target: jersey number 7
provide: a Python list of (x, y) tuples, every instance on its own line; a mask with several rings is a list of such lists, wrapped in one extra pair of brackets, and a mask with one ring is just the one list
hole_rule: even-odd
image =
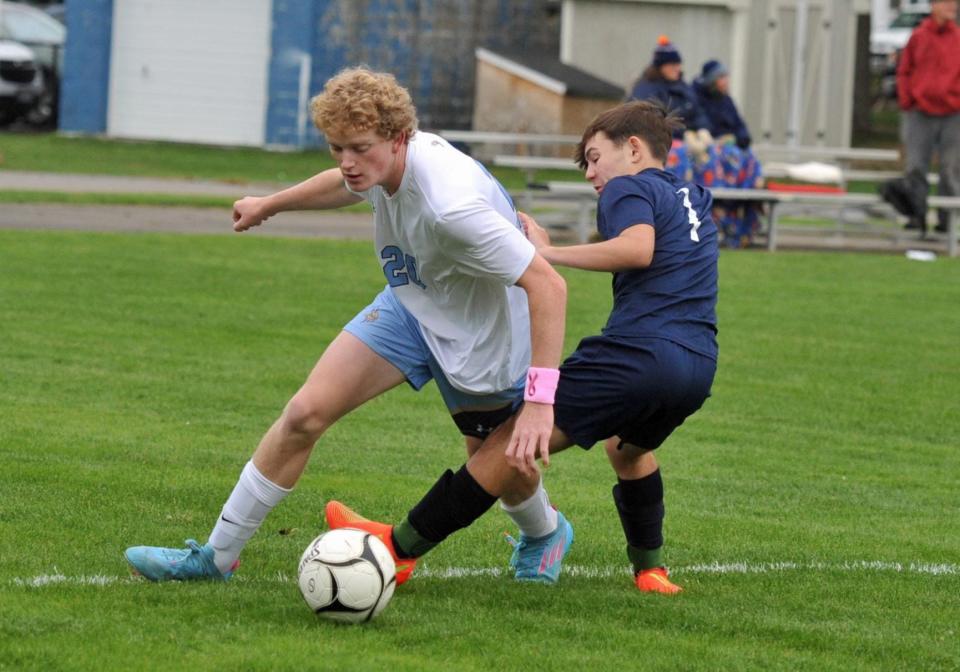
[(700, 242), (698, 231), (701, 224), (696, 212), (693, 207), (689, 197), (689, 188), (684, 187), (675, 192), (679, 194), (683, 193), (683, 204), (688, 213), (688, 221), (692, 227), (690, 234), (691, 240), (695, 242)]

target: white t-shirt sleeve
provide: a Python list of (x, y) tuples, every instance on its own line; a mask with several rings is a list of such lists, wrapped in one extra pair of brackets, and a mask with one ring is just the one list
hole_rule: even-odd
[(508, 286), (513, 285), (525, 271), (533, 259), (535, 248), (519, 229), (505, 218), (482, 198), (461, 203), (443, 213), (436, 223), (436, 234), (443, 244), (446, 252), (467, 273), (481, 277), (494, 277)]

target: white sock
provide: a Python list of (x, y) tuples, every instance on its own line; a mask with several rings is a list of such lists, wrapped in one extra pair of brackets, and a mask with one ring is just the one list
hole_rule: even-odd
[(222, 573), (230, 571), (247, 542), (258, 529), (269, 512), (287, 496), (291, 490), (283, 488), (269, 481), (256, 467), (251, 460), (245, 466), (233, 491), (224, 505), (221, 514), (210, 535), (208, 543), (212, 546), (215, 552), (214, 562)]
[(542, 537), (552, 533), (557, 529), (558, 521), (557, 511), (552, 507), (541, 480), (535, 493), (528, 499), (515, 506), (509, 506), (501, 501), (501, 507), (518, 526), (522, 535), (535, 538)]

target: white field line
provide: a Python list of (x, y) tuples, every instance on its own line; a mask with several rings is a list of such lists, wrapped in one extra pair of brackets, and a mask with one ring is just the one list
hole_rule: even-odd
[[(827, 562), (799, 562), (785, 561), (756, 563), (746, 562), (715, 562), (671, 567), (671, 575), (708, 575), (773, 574), (797, 571), (813, 571), (911, 574), (931, 576), (960, 576), (960, 565), (949, 563), (926, 563), (914, 562), (906, 563), (860, 560), (835, 563)], [(10, 582), (13, 586), (36, 588), (51, 586), (89, 586), (100, 587), (141, 581), (131, 576), (89, 575), (66, 576), (54, 568), (53, 573), (26, 578), (13, 578)], [(485, 576), (496, 577), (509, 575), (509, 569), (496, 567), (432, 567), (423, 565), (416, 570), (416, 578), (426, 580), (446, 580)], [(599, 567), (595, 566), (569, 565), (563, 568), (564, 575), (594, 579), (628, 575), (629, 569), (623, 565)], [(272, 575), (257, 577), (238, 576), (233, 580), (245, 583), (285, 583), (294, 581), (294, 576), (278, 572)]]

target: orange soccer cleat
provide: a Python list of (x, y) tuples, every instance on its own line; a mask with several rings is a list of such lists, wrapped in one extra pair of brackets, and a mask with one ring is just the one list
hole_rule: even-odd
[(665, 567), (657, 567), (652, 569), (642, 570), (636, 574), (635, 581), (637, 588), (643, 592), (653, 592), (670, 595), (676, 594), (682, 591), (682, 588), (672, 583), (668, 578), (668, 573)]
[(392, 540), (392, 530), (394, 526), (369, 520), (358, 514), (341, 502), (330, 500), (325, 507), (325, 518), (330, 529), (353, 528), (362, 530), (371, 534), (376, 537), (385, 544), (395, 562), (396, 570), (396, 586), (400, 585), (407, 581), (413, 573), (416, 563), (416, 558), (399, 558), (394, 548)]

